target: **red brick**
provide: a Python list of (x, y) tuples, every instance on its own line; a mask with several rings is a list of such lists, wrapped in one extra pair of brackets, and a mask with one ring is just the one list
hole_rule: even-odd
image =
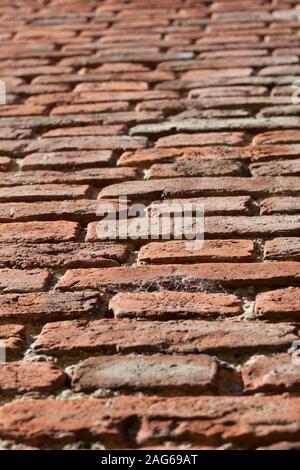
[(295, 177), (258, 177), (252, 178), (230, 177), (219, 178), (217, 177), (195, 177), (187, 179), (183, 178), (179, 178), (155, 180), (146, 181), (124, 182), (119, 184), (108, 186), (100, 192), (100, 198), (110, 197), (114, 198), (122, 195), (126, 195), (130, 198), (138, 198), (140, 199), (158, 197), (179, 197), (183, 195), (188, 196), (207, 196), (242, 195), (265, 196), (270, 193), (279, 194), (300, 192), (300, 187), (299, 178)]
[[(85, 103), (114, 102), (118, 101), (119, 102), (141, 101), (137, 107), (137, 111), (147, 110), (147, 108), (139, 107), (147, 100), (151, 100), (149, 102), (155, 105), (154, 101), (156, 102), (159, 100), (167, 100), (178, 99), (178, 92), (173, 91), (147, 90), (145, 91), (121, 91), (117, 92), (113, 91), (91, 91), (77, 92), (73, 99), (73, 104)], [(159, 108), (153, 108), (156, 109), (161, 109)], [(283, 101), (287, 101), (286, 99)], [(150, 110), (152, 108), (148, 108)]]
[(63, 92), (57, 92), (55, 93), (47, 93), (39, 95), (33, 96), (27, 98), (26, 103), (28, 105), (53, 105), (70, 103), (72, 99), (72, 95), (71, 93)]
[(45, 138), (59, 137), (86, 136), (105, 135), (103, 136), (123, 134), (126, 129), (125, 125), (119, 124), (114, 124), (116, 125), (104, 126), (105, 125), (78, 127), (71, 127), (54, 129), (43, 133), (42, 137)]
[(19, 356), (22, 351), (24, 347), (24, 340), (25, 332), (23, 326), (14, 324), (8, 325), (0, 325), (0, 342), (4, 342), (6, 359), (12, 360), (10, 359), (16, 356)]
[[(235, 196), (231, 197), (217, 197), (177, 199), (158, 201), (153, 201), (148, 207), (149, 212), (160, 210), (163, 204), (168, 210), (169, 205), (176, 204), (183, 205), (184, 203), (191, 204), (193, 208), (198, 204), (203, 204), (206, 217), (207, 216), (214, 215), (214, 216), (223, 214), (230, 215), (246, 215), (251, 213), (252, 202), (250, 197), (246, 196)], [(0, 218), (1, 216), (1, 210), (0, 211)]]
[(243, 172), (243, 165), (239, 162), (227, 160), (225, 161), (217, 161), (210, 159), (212, 160), (204, 160), (197, 162), (186, 162), (170, 164), (153, 164), (146, 174), (146, 179), (155, 179), (179, 177), (204, 176), (241, 176)]
[(268, 240), (265, 242), (264, 253), (264, 259), (269, 260), (293, 260), (295, 261), (300, 260), (300, 238), (294, 237), (288, 238), (276, 238), (272, 240)]
[(28, 292), (41, 291), (46, 289), (51, 278), (51, 274), (45, 269), (24, 270), (18, 269), (8, 269), (4, 268), (0, 270), (0, 289), (4, 292)]
[(244, 262), (254, 260), (255, 246), (254, 241), (248, 240), (205, 240), (203, 247), (197, 248), (197, 243), (192, 247), (185, 241), (179, 241), (176, 240), (158, 243), (153, 242), (146, 245), (141, 248), (138, 255), (139, 262), (158, 263), (177, 263), (206, 261), (211, 262), (215, 261), (218, 262), (222, 261), (229, 262)]
[(9, 171), (13, 165), (12, 160), (11, 158), (3, 156), (4, 157), (0, 157), (0, 170), (1, 172), (5, 171)]
[(12, 202), (25, 201), (29, 202), (51, 200), (76, 199), (82, 199), (88, 197), (91, 193), (91, 187), (87, 185), (74, 185), (52, 184), (45, 185), (41, 184), (32, 185), (14, 186), (0, 188), (0, 202)]
[(260, 206), (262, 215), (274, 214), (279, 213), (296, 214), (300, 212), (300, 197), (270, 197), (262, 201)]
[(42, 321), (44, 322), (55, 321), (63, 319), (86, 318), (90, 315), (103, 314), (104, 310), (103, 306), (97, 293), (90, 291), (67, 293), (62, 293), (55, 291), (50, 292), (22, 294), (6, 294), (1, 296), (0, 301), (0, 320), (6, 322), (17, 321), (21, 323), (28, 322), (36, 323)]
[(246, 393), (247, 392), (270, 392), (277, 393), (289, 391), (296, 392), (300, 390), (300, 381), (299, 377), (300, 367), (300, 359), (296, 356), (283, 353), (270, 356), (255, 356), (248, 361), (242, 368), (242, 376)]
[(52, 363), (48, 362), (23, 362), (20, 361), (16, 362), (4, 363), (0, 364), (0, 388), (1, 394), (23, 393), (35, 391), (44, 393), (49, 392), (53, 392), (58, 389), (63, 387), (65, 382), (66, 377), (64, 373)]
[[(90, 199), (77, 199), (75, 205), (73, 200), (53, 201), (43, 201), (31, 203), (21, 202), (13, 203), (0, 203), (0, 222), (12, 222), (34, 220), (73, 220), (82, 222), (84, 224), (93, 220), (97, 219), (97, 209), (100, 209), (101, 203), (108, 209), (108, 204), (113, 207), (116, 214), (120, 214), (120, 209), (126, 210), (128, 206), (124, 203), (119, 205), (119, 201), (105, 200), (98, 201)], [(229, 208), (233, 212), (249, 211), (247, 201), (237, 201), (228, 202)], [(226, 210), (226, 202), (223, 202), (224, 210)], [(219, 202), (221, 207), (222, 201)]]
[(257, 177), (260, 176), (300, 176), (300, 159), (296, 159), (294, 160), (278, 160), (267, 162), (261, 162), (250, 165), (250, 170), (252, 175)]
[(72, 114), (76, 114), (84, 112), (88, 113), (92, 113), (121, 111), (125, 111), (129, 109), (129, 105), (128, 102), (122, 101), (117, 101), (115, 102), (96, 103), (91, 104), (71, 105), (57, 106), (51, 111), (51, 115), (59, 115)]
[[(207, 98), (207, 97), (216, 98), (217, 96), (222, 97), (232, 96), (237, 97), (246, 96), (244, 97), (251, 96), (256, 96), (265, 95), (267, 92), (267, 88), (262, 86), (226, 86), (222, 87), (208, 87), (198, 88), (192, 89), (189, 93), (188, 98), (192, 99)], [(232, 53), (235, 51), (229, 51)]]
[[(7, 439), (39, 445), (56, 442), (63, 443), (85, 440), (104, 442), (110, 448), (132, 445), (153, 445), (166, 440), (182, 441), (191, 440), (199, 445), (208, 444), (236, 443), (253, 449), (257, 446), (270, 444), (285, 439), (296, 441), (299, 431), (299, 398), (294, 397), (259, 397), (171, 397), (167, 399), (162, 397), (131, 397), (121, 396), (109, 400), (103, 399), (55, 400), (27, 400), (4, 405), (0, 410), (0, 435), (2, 439)], [(139, 426), (138, 431), (131, 437), (123, 423), (135, 416)], [(251, 426), (249, 426), (249, 416), (251, 416)]]
[(51, 171), (27, 171), (15, 173), (9, 172), (2, 175), (0, 182), (0, 187), (23, 185), (34, 185), (38, 181), (45, 185), (62, 184), (90, 184), (96, 186), (101, 186), (108, 184), (135, 178), (137, 175), (136, 169), (132, 168), (88, 168), (71, 172)]
[(84, 136), (80, 137), (67, 137), (63, 138), (41, 139), (35, 141), (28, 147), (28, 151), (48, 152), (54, 152), (66, 150), (91, 150), (114, 149), (131, 149), (142, 148), (146, 145), (147, 139), (143, 137), (113, 136)]
[(203, 145), (237, 145), (241, 144), (246, 143), (246, 137), (244, 133), (240, 132), (233, 132), (227, 133), (216, 133), (194, 134), (178, 134), (161, 138), (157, 141), (156, 146), (159, 147), (171, 147), (175, 146), (179, 147)]
[[(225, 218), (221, 216), (217, 217), (204, 217), (204, 230), (203, 234), (206, 238), (223, 237), (240, 237), (282, 235), (298, 235), (300, 227), (300, 216), (296, 215), (287, 215), (275, 216), (254, 216), (250, 217), (240, 216), (234, 217), (228, 216)], [(162, 224), (158, 216), (156, 217), (145, 219), (145, 225), (138, 230), (135, 228), (140, 219), (132, 219), (131, 223), (136, 225), (131, 225), (126, 219), (118, 222), (118, 231), (113, 227), (110, 231), (104, 230), (99, 221), (91, 222), (88, 226), (86, 241), (90, 241), (95, 242), (101, 240), (101, 235), (106, 239), (122, 239), (121, 234), (128, 233), (128, 239), (133, 236), (137, 237), (138, 243), (154, 238), (152, 234), (155, 233), (161, 239), (172, 239), (179, 236), (184, 239), (190, 237), (195, 237), (196, 229), (195, 220), (191, 220), (188, 224), (185, 220), (185, 227), (175, 229), (176, 215), (174, 218), (174, 207), (173, 205), (172, 223), (168, 224)], [(172, 206), (163, 204), (159, 207), (163, 210), (172, 210)], [(196, 250), (200, 250), (202, 246), (196, 247), (194, 254), (196, 256)], [(180, 206), (179, 210), (183, 213), (184, 206)], [(160, 251), (164, 249), (161, 245)], [(201, 252), (197, 251), (198, 256)]]
[(4, 127), (0, 128), (0, 139), (26, 139), (31, 137), (32, 135), (32, 130), (30, 129), (20, 129), (12, 127)]
[(28, 170), (43, 169), (52, 170), (67, 169), (70, 167), (78, 167), (101, 166), (110, 165), (112, 162), (112, 151), (108, 150), (102, 150), (98, 151), (71, 151), (47, 153), (33, 153), (26, 156), (20, 163), (21, 170)]
[(290, 130), (271, 131), (258, 134), (253, 138), (253, 145), (266, 144), (278, 144), (285, 143), (300, 142), (300, 131), (296, 129)]
[(285, 74), (291, 75), (295, 75), (299, 74), (300, 70), (300, 69), (299, 65), (288, 65), (283, 66), (273, 66), (262, 68), (258, 73), (259, 76), (266, 76), (287, 75)]
[(175, 393), (179, 395), (193, 393), (216, 393), (217, 385), (218, 365), (216, 361), (208, 356), (204, 355), (194, 356), (175, 356), (161, 355), (152, 357), (148, 356), (122, 357), (114, 356), (91, 358), (80, 363), (75, 370), (72, 381), (72, 386), (75, 391), (79, 392), (90, 393), (98, 389), (120, 390), (129, 392), (140, 391), (156, 393)]
[[(210, 69), (192, 70), (187, 72), (182, 75), (181, 80), (192, 81), (203, 79), (208, 79), (218, 77), (223, 77), (221, 78), (230, 77), (249, 77), (252, 73), (252, 69), (248, 67), (243, 68), (228, 68), (216, 70), (217, 69)], [(235, 36), (235, 43), (237, 39)], [(224, 36), (222, 39), (224, 40)]]
[[(97, 91), (103, 90), (104, 91), (113, 91), (117, 92), (122, 91), (140, 91), (147, 90), (148, 86), (147, 82), (139, 81), (128, 81), (123, 80), (119, 81), (109, 81), (105, 82), (105, 81), (96, 84)], [(82, 87), (80, 84), (76, 90), (74, 91), (82, 91)], [(126, 67), (126, 71), (128, 70)]]
[(0, 116), (32, 116), (45, 114), (47, 108), (45, 106), (25, 105), (21, 105), (15, 104), (17, 105), (1, 105), (0, 112)]
[(290, 287), (292, 288), (280, 289), (268, 292), (264, 292), (260, 294), (256, 297), (255, 309), (256, 313), (264, 316), (268, 318), (276, 320), (276, 319), (283, 320), (294, 319), (298, 319), (300, 314), (299, 302), (300, 296), (300, 289)]
[[(57, 268), (59, 269), (93, 267), (111, 267), (116, 266), (125, 261), (128, 255), (128, 249), (126, 245), (112, 243), (100, 242), (96, 244), (84, 243), (63, 243), (57, 244), (53, 243), (49, 244), (47, 243), (27, 245), (21, 244), (0, 244), (0, 267), (23, 268), (47, 267), (52, 269)], [(48, 235), (45, 240), (50, 240)]]
[(181, 318), (186, 319), (194, 317), (197, 318), (207, 318), (222, 315), (227, 316), (238, 315), (242, 313), (242, 301), (234, 295), (220, 294), (161, 291), (163, 292), (125, 293), (119, 293), (110, 300), (109, 307), (112, 311), (116, 319), (128, 318), (141, 319), (164, 320)]
[(44, 326), (41, 333), (33, 346), (34, 350), (39, 353), (62, 356), (79, 354), (83, 350), (87, 353), (98, 351), (109, 354), (116, 353), (146, 352), (159, 353), (210, 353), (233, 352), (237, 353), (266, 350), (270, 351), (284, 349), (290, 346), (297, 338), (295, 327), (287, 324), (264, 324), (264, 328), (258, 328), (257, 322), (236, 322), (232, 321), (220, 322), (210, 322), (194, 320), (159, 322), (127, 320), (122, 321), (105, 319), (88, 322), (83, 320), (66, 321), (50, 323)]
[(276, 263), (206, 263), (190, 265), (172, 265), (129, 267), (98, 269), (78, 269), (68, 270), (58, 283), (57, 288), (63, 290), (78, 290), (90, 288), (104, 288), (115, 291), (121, 289), (132, 290), (160, 286), (169, 287), (176, 286), (178, 290), (191, 290), (196, 287), (199, 289), (208, 287), (207, 283), (217, 288), (219, 284), (230, 287), (238, 287), (247, 285), (270, 286), (279, 286), (299, 282), (300, 276), (300, 263), (294, 262), (278, 262)]
[(227, 159), (259, 161), (263, 160), (278, 159), (284, 156), (289, 157), (295, 157), (299, 156), (299, 147), (297, 144), (287, 145), (282, 144), (278, 145), (268, 145), (246, 146), (241, 147), (235, 146), (231, 147), (227, 146), (210, 146), (175, 148), (153, 148), (138, 150), (131, 152), (130, 151), (123, 153), (118, 161), (118, 166), (135, 166), (148, 167), (155, 163), (162, 163), (173, 162), (177, 163), (192, 162), (198, 162), (209, 159), (220, 159), (222, 162)]
[(27, 222), (25, 223), (19, 222), (8, 224), (0, 224), (0, 243), (15, 243), (24, 242), (30, 243), (59, 242), (74, 241), (79, 236), (80, 228), (79, 224), (75, 222), (62, 221), (48, 222)]
[[(9, 155), (16, 156), (16, 154), (21, 155), (25, 152), (27, 151), (28, 145), (32, 143), (32, 140), (27, 139), (19, 140), (18, 139), (12, 140), (6, 140), (2, 139), (4, 140), (0, 140), (0, 152), (3, 154)], [(5, 118), (0, 118), (3, 119)]]

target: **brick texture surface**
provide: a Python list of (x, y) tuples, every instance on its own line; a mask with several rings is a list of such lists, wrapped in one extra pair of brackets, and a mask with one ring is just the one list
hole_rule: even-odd
[[(291, 450), (300, 448), (299, 354), (300, 326), (300, 119), (299, 114), (300, 0), (160, 0), (79, 0), (68, 2), (57, 0), (2, 0), (0, 7), (0, 81), (6, 85), (6, 103), (0, 103), (0, 449), (191, 449)], [(181, 213), (173, 207), (190, 208), (183, 238), (177, 235)], [(200, 205), (204, 213), (203, 224), (197, 225)], [(169, 214), (167, 225), (156, 214)], [(203, 244), (190, 239), (204, 237)]]

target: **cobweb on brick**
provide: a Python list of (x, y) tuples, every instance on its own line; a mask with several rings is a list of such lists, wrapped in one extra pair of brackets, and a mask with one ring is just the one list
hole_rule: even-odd
[(167, 290), (171, 291), (184, 292), (225, 292), (224, 289), (218, 282), (194, 277), (186, 275), (181, 275), (175, 274), (168, 276), (162, 277), (149, 281), (150, 280), (144, 281), (142, 280), (125, 283), (113, 284), (106, 284), (105, 289), (108, 292), (114, 293), (119, 292), (157, 292)]

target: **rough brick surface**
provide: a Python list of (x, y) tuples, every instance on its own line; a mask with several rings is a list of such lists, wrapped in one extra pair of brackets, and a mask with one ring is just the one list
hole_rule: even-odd
[(62, 318), (79, 318), (82, 316), (96, 315), (104, 311), (103, 310), (99, 296), (95, 292), (89, 291), (84, 292), (64, 293), (54, 292), (50, 292), (30, 294), (6, 294), (1, 296), (0, 303), (0, 321), (16, 321), (33, 323), (37, 321), (43, 321), (56, 320)]
[(125, 320), (121, 323), (117, 320), (100, 320), (87, 323), (83, 321), (59, 322), (48, 324), (44, 327), (41, 334), (33, 346), (36, 351), (55, 355), (76, 354), (83, 350), (90, 351), (112, 353), (118, 352), (125, 353), (135, 352), (196, 353), (208, 352), (212, 353), (233, 351), (242, 352), (257, 350), (270, 350), (286, 348), (297, 338), (295, 326), (289, 325), (271, 325), (265, 324), (263, 328), (257, 329), (257, 322), (211, 322), (190, 320), (179, 322), (174, 321), (164, 322), (140, 322), (132, 320)]
[(283, 353), (270, 356), (255, 356), (244, 365), (242, 370), (242, 374), (245, 390), (248, 392), (269, 392), (298, 391), (300, 386), (299, 375), (300, 362), (299, 357)]
[(35, 391), (40, 392), (52, 392), (64, 386), (66, 375), (54, 365), (48, 362), (31, 362), (19, 361), (17, 362), (4, 363), (0, 364), (0, 388), (1, 394), (11, 394)]
[[(23, 440), (34, 445), (53, 442), (64, 443), (87, 438), (92, 441), (103, 440), (108, 444), (126, 443), (146, 445), (157, 444), (161, 439), (172, 438), (177, 441), (183, 438), (191, 438), (199, 444), (219, 444), (232, 441), (241, 445), (248, 445), (252, 450), (255, 446), (271, 444), (274, 434), (281, 442), (285, 437), (295, 441), (299, 432), (299, 398), (274, 397), (271, 401), (269, 397), (232, 397), (174, 398), (166, 399), (154, 397), (153, 398), (119, 397), (108, 402), (104, 399), (96, 400), (49, 400), (29, 401), (5, 405), (0, 412), (0, 434), (2, 438)], [(126, 429), (120, 425), (126, 416), (135, 416), (141, 425), (136, 433), (131, 437), (126, 434)], [(214, 419), (215, 426), (211, 427), (211, 419)], [(249, 415), (251, 415), (251, 425), (249, 428)], [(158, 425), (160, 429), (159, 437), (157, 434)], [(107, 419), (103, 423), (103, 415)]]
[(164, 292), (140, 293), (120, 293), (113, 297), (109, 304), (109, 308), (113, 311), (115, 318), (131, 318), (161, 320), (166, 319), (185, 318), (212, 317), (220, 315), (230, 316), (233, 315), (238, 315), (242, 313), (242, 300), (233, 295), (221, 294), (195, 293), (166, 291)]
[[(0, 1), (0, 81), (6, 85), (6, 104), (0, 99), (0, 449), (128, 449), (187, 450), (242, 449), (299, 450), (300, 420), (298, 347), (300, 334), (300, 119), (299, 114), (300, 0), (167, 0), (146, 2), (142, 0), (30, 0)], [(189, 221), (174, 212), (174, 204), (190, 208)], [(157, 214), (171, 212), (170, 221), (158, 219)], [(200, 224), (195, 220), (203, 206)], [(195, 235), (205, 239), (194, 244)]]
[(187, 393), (214, 393), (216, 390), (218, 367), (217, 363), (211, 357), (203, 355), (195, 356), (171, 356), (165, 355), (151, 357), (147, 356), (123, 357), (113, 356), (89, 359), (79, 364), (74, 374), (72, 384), (75, 391), (91, 392), (100, 388), (125, 391), (143, 390), (146, 392), (178, 393), (179, 395)]
[(279, 289), (274, 291), (266, 292), (260, 294), (256, 297), (256, 301), (255, 308), (257, 313), (263, 315), (268, 318), (278, 319), (287, 319), (291, 317), (295, 319), (299, 318), (300, 312), (299, 303), (300, 293), (300, 289), (296, 288), (287, 288), (285, 289)]
[(255, 245), (251, 240), (205, 240), (203, 245), (197, 249), (197, 242), (195, 242), (195, 247), (191, 250), (191, 243), (184, 241), (173, 241), (162, 243), (151, 243), (146, 245), (140, 249), (138, 257), (139, 261), (153, 263), (173, 263), (205, 261), (226, 261), (230, 262), (239, 261), (253, 261)]
[(68, 270), (56, 287), (62, 290), (79, 290), (87, 288), (105, 288), (114, 290), (123, 289), (132, 290), (140, 288), (163, 287), (172, 287), (179, 290), (202, 289), (210, 285), (218, 289), (219, 284), (229, 287), (237, 287), (250, 285), (265, 286), (277, 286), (300, 282), (300, 262), (279, 262), (275, 263), (229, 263), (209, 263), (186, 265), (174, 265), (97, 269), (78, 269)]

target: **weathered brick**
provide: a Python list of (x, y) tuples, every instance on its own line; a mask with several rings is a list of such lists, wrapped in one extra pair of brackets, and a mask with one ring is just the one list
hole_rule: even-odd
[[(147, 82), (139, 81), (127, 81), (123, 80), (119, 81), (115, 80), (116, 81), (105, 81), (98, 83), (97, 83), (96, 87), (97, 91), (103, 90), (104, 91), (116, 91), (114, 92), (123, 91), (142, 91), (147, 90), (149, 86)], [(83, 85), (78, 85), (75, 90), (76, 91), (82, 91), (82, 88), (87, 84), (81, 84)]]
[[(150, 397), (129, 397), (124, 396), (111, 399), (99, 399), (57, 400), (51, 399), (22, 401), (4, 405), (0, 410), (0, 438), (30, 443), (34, 445), (57, 442), (64, 443), (84, 440), (105, 442), (109, 447), (135, 445), (154, 445), (166, 440), (182, 441), (191, 440), (198, 444), (221, 444), (233, 442), (253, 449), (260, 445), (267, 445), (279, 440), (288, 439), (295, 442), (299, 433), (300, 422), (299, 411), (299, 398), (295, 397), (262, 397), (172, 397), (168, 398)], [(127, 427), (122, 424), (132, 416), (136, 417), (139, 427), (138, 432), (128, 436)], [(249, 416), (251, 416), (251, 426), (249, 426)]]
[(73, 151), (46, 153), (35, 153), (28, 155), (19, 163), (22, 170), (34, 170), (38, 169), (57, 170), (67, 169), (70, 167), (83, 167), (96, 166), (94, 167), (109, 165), (112, 163), (112, 151), (108, 150), (102, 150), (98, 151)]
[(8, 155), (15, 157), (23, 154), (27, 151), (28, 145), (32, 144), (32, 140), (27, 139), (19, 140), (18, 139), (12, 140), (6, 140), (2, 139), (4, 140), (0, 140), (0, 150), (1, 154)]
[[(274, 117), (265, 117), (263, 112), (261, 110), (261, 115), (257, 117), (230, 118), (226, 119), (204, 119), (194, 118), (186, 119), (180, 118), (175, 120), (162, 122), (153, 124), (139, 124), (131, 128), (130, 133), (133, 135), (148, 135), (171, 131), (176, 132), (210, 132), (225, 131), (229, 129), (232, 131), (253, 130), (259, 128), (262, 130), (274, 129), (276, 127), (280, 127), (284, 129), (297, 128), (299, 127), (299, 118), (295, 116), (294, 117), (280, 113), (280, 117), (276, 113)], [(295, 105), (290, 105), (291, 107), (292, 114), (295, 114)], [(291, 144), (294, 146), (298, 144)]]
[(170, 164), (153, 164), (146, 174), (146, 179), (155, 179), (179, 177), (204, 176), (241, 176), (243, 173), (243, 167), (240, 162), (227, 160), (225, 161), (217, 161), (210, 159), (212, 160), (204, 160), (197, 162), (186, 162)]
[[(252, 201), (249, 196), (230, 196), (228, 197), (217, 197), (177, 199), (154, 201), (148, 206), (149, 214), (153, 211), (161, 210), (162, 205), (168, 210), (169, 205), (178, 204), (182, 207), (184, 203), (192, 205), (193, 208), (198, 204), (202, 204), (204, 208), (205, 216), (214, 216), (223, 214), (230, 215), (246, 215), (251, 213)], [(1, 216), (1, 209), (0, 211), (0, 218)]]
[[(296, 215), (285, 215), (279, 216), (275, 215), (273, 216), (251, 216), (253, 217), (239, 216), (234, 217), (228, 216), (225, 218), (221, 216), (204, 218), (204, 228), (203, 235), (207, 238), (224, 237), (222, 236), (233, 237), (267, 236), (274, 235), (298, 235), (300, 227), (300, 216)], [(103, 239), (122, 239), (122, 233), (128, 233), (127, 238), (136, 237), (140, 243), (154, 238), (153, 234), (157, 234), (155, 238), (165, 239), (169, 240), (178, 237), (185, 238), (199, 236), (201, 234), (195, 220), (185, 221), (184, 227), (176, 228), (176, 215), (174, 218), (174, 205), (173, 210), (171, 205), (160, 205), (161, 210), (171, 211), (167, 213), (168, 217), (173, 217), (169, 224), (162, 224), (158, 215), (145, 219), (145, 224), (138, 229), (136, 227), (139, 223), (139, 219), (133, 219), (129, 222), (125, 219), (118, 222), (118, 231), (113, 227), (106, 229), (99, 221), (91, 222), (88, 226), (86, 241), (94, 242)], [(181, 205), (177, 210), (182, 214), (185, 206)], [(162, 245), (160, 250), (163, 250)]]
[(51, 274), (45, 269), (24, 270), (18, 269), (8, 269), (4, 268), (0, 270), (0, 290), (3, 292), (28, 292), (41, 291), (46, 289), (48, 285), (51, 278)]
[(300, 260), (300, 238), (294, 237), (288, 238), (276, 238), (272, 240), (268, 240), (265, 242), (264, 253), (264, 259), (269, 260), (293, 260), (295, 261)]
[(225, 133), (214, 133), (192, 134), (178, 134), (160, 138), (155, 145), (158, 147), (179, 147), (203, 145), (238, 145), (246, 143), (246, 137), (244, 133), (240, 132), (233, 132), (229, 133), (223, 132)]
[[(33, 220), (73, 220), (82, 222), (84, 224), (98, 218), (97, 211), (103, 207), (107, 210), (111, 207), (116, 215), (125, 212), (128, 207), (129, 201), (123, 203), (118, 201), (109, 200), (77, 199), (75, 205), (73, 200), (51, 201), (43, 201), (31, 203), (24, 202), (0, 203), (0, 222), (15, 222)], [(242, 200), (230, 201), (228, 203), (232, 212), (236, 211), (236, 213), (249, 211), (248, 202)], [(224, 202), (224, 212), (226, 209), (226, 202)]]
[(114, 102), (97, 103), (89, 104), (71, 105), (57, 106), (51, 111), (51, 115), (55, 116), (56, 115), (74, 114), (78, 114), (82, 112), (90, 113), (107, 112), (121, 111), (125, 111), (129, 109), (129, 103), (125, 101), (116, 101)]
[(173, 162), (177, 163), (192, 162), (198, 162), (209, 159), (217, 159), (223, 162), (228, 159), (259, 161), (264, 160), (272, 160), (284, 157), (298, 157), (300, 148), (298, 144), (279, 144), (277, 145), (237, 146), (210, 146), (174, 148), (151, 148), (133, 151), (124, 152), (118, 160), (118, 166), (135, 166), (148, 167), (155, 163), (164, 163)]
[(28, 243), (61, 242), (74, 241), (78, 238), (80, 231), (80, 225), (75, 222), (65, 221), (45, 222), (47, 221), (39, 222), (34, 221), (25, 223), (19, 222), (8, 224), (0, 224), (0, 243)]
[(272, 392), (299, 391), (300, 385), (299, 370), (300, 372), (300, 359), (295, 355), (291, 355), (284, 353), (268, 356), (255, 356), (248, 361), (242, 368), (242, 375), (244, 386), (246, 392)]
[(124, 293), (119, 293), (110, 300), (109, 307), (112, 311), (117, 319), (127, 318), (142, 319), (164, 320), (181, 318), (186, 319), (194, 317), (197, 318), (207, 318), (222, 315), (227, 316), (238, 315), (242, 313), (242, 302), (237, 296), (224, 294), (198, 293), (163, 291), (164, 292)]
[(280, 289), (268, 292), (264, 292), (260, 294), (256, 297), (255, 308), (256, 313), (264, 316), (271, 319), (287, 320), (292, 318), (294, 319), (298, 319), (300, 312), (299, 304), (300, 294), (300, 288), (292, 288)]
[[(92, 150), (115, 149), (119, 149), (123, 150), (128, 149), (136, 149), (146, 147), (147, 139), (144, 137), (132, 137), (120, 135), (121, 136), (92, 136), (70, 137), (46, 139), (40, 139), (35, 141), (30, 145), (28, 147), (28, 151), (39, 152), (54, 152), (66, 150)], [(82, 112), (81, 108), (79, 112)]]
[(213, 261), (240, 262), (253, 261), (255, 252), (255, 245), (253, 241), (249, 240), (205, 240), (203, 246), (197, 248), (197, 242), (193, 244), (189, 244), (189, 242), (176, 240), (158, 243), (153, 242), (146, 245), (141, 248), (138, 255), (139, 262), (158, 263), (178, 263), (204, 261), (212, 262)]
[[(242, 68), (226, 68), (217, 70), (215, 69), (210, 69), (192, 70), (187, 72), (182, 75), (181, 80), (192, 81), (203, 79), (208, 79), (218, 77), (223, 77), (221, 78), (230, 77), (249, 77), (252, 73), (252, 69), (248, 67)], [(235, 42), (237, 39), (235, 37)]]
[(55, 291), (50, 292), (21, 294), (6, 294), (1, 296), (0, 301), (0, 320), (6, 322), (17, 321), (21, 323), (41, 321), (45, 322), (54, 321), (65, 319), (81, 318), (103, 313), (104, 309), (99, 297), (97, 293), (90, 291), (66, 293), (62, 293)]
[(254, 96), (265, 95), (267, 92), (267, 88), (262, 86), (226, 86), (222, 87), (208, 87), (198, 88), (192, 89), (189, 93), (188, 97), (191, 99), (208, 98), (206, 97), (216, 98), (217, 96), (221, 97), (236, 96), (234, 97), (249, 96)]
[(296, 214), (300, 212), (300, 197), (271, 197), (261, 201), (260, 210), (262, 215), (266, 215), (280, 213)]
[(251, 174), (256, 177), (263, 176), (300, 176), (300, 159), (291, 160), (287, 160), (281, 159), (283, 160), (278, 160), (267, 162), (262, 162), (251, 164), (250, 167)]
[(109, 354), (116, 353), (146, 352), (159, 353), (210, 353), (233, 352), (237, 353), (266, 350), (278, 350), (287, 349), (297, 338), (295, 327), (287, 324), (265, 324), (263, 328), (258, 328), (257, 322), (236, 322), (232, 321), (220, 322), (210, 322), (194, 320), (159, 322), (127, 320), (122, 321), (105, 319), (92, 321), (79, 320), (50, 323), (44, 326), (41, 333), (33, 346), (35, 352), (61, 356), (79, 354), (83, 349), (87, 352), (96, 351)]
[(130, 198), (154, 198), (163, 197), (198, 196), (205, 196), (242, 195), (265, 196), (271, 193), (273, 194), (296, 193), (300, 192), (300, 183), (298, 177), (255, 177), (251, 178), (229, 177), (220, 178), (216, 177), (193, 177), (188, 179), (184, 178), (179, 178), (155, 180), (146, 181), (124, 182), (119, 184), (108, 186), (100, 192), (100, 197), (106, 198), (109, 197), (115, 198), (121, 195), (126, 195)]
[[(74, 95), (73, 103), (89, 103), (108, 102), (139, 101), (143, 102), (141, 104), (147, 100), (150, 102), (161, 100), (170, 100), (178, 98), (178, 93), (174, 91), (147, 90), (145, 91), (122, 91), (118, 92), (114, 91), (103, 91), (79, 92)], [(138, 111), (142, 110), (138, 104), (137, 109)]]
[(14, 104), (12, 105), (1, 105), (0, 114), (0, 116), (4, 116), (2, 117), (9, 116), (32, 116), (45, 114), (47, 108), (45, 106), (25, 105)]
[(51, 200), (78, 199), (83, 199), (88, 197), (91, 193), (91, 187), (87, 185), (75, 185), (53, 184), (46, 185), (40, 184), (31, 184), (33, 185), (13, 186), (0, 188), (0, 202), (12, 202), (25, 201), (29, 202)]
[(120, 124), (111, 125), (107, 126), (103, 125), (79, 127), (72, 127), (53, 129), (44, 133), (42, 136), (44, 138), (63, 137), (80, 136), (90, 136), (101, 135), (105, 136), (122, 134), (126, 129), (125, 125)]
[(5, 348), (6, 359), (10, 359), (16, 356), (19, 356), (22, 351), (24, 347), (24, 341), (25, 331), (22, 325), (11, 324), (9, 325), (0, 325), (0, 342), (4, 342)]
[(34, 185), (38, 181), (45, 185), (62, 184), (90, 184), (96, 186), (101, 186), (112, 183), (120, 182), (137, 177), (137, 171), (133, 168), (87, 168), (71, 172), (51, 171), (46, 171), (40, 170), (34, 171), (10, 172), (0, 175), (0, 187), (23, 185)]
[(8, 171), (11, 169), (12, 165), (12, 159), (9, 157), (8, 157), (2, 156), (4, 157), (0, 157), (0, 170), (1, 172)]
[(72, 386), (75, 391), (89, 393), (99, 389), (106, 389), (126, 391), (132, 392), (141, 390), (147, 393), (175, 393), (179, 395), (193, 393), (216, 393), (217, 385), (218, 366), (216, 361), (208, 356), (204, 355), (183, 357), (177, 356), (160, 355), (151, 357), (147, 356), (123, 357), (115, 356), (92, 358), (85, 360), (78, 365), (75, 370), (72, 381)]
[(32, 135), (32, 130), (30, 129), (20, 129), (12, 127), (2, 127), (4, 128), (0, 128), (0, 139), (26, 139), (31, 137)]
[(26, 245), (18, 243), (17, 245), (13, 244), (0, 244), (0, 267), (23, 268), (33, 268), (37, 267), (60, 268), (107, 267), (119, 266), (118, 264), (125, 261), (128, 255), (128, 249), (126, 245), (104, 242), (100, 242), (96, 244), (84, 243), (62, 243), (58, 244), (54, 243), (47, 243)]
[(0, 364), (0, 390), (1, 394), (8, 394), (32, 392), (40, 392), (44, 393), (49, 392), (53, 392), (58, 389), (63, 387), (67, 376), (55, 365), (49, 362), (27, 362), (15, 361), (17, 362), (4, 363)]
[(217, 288), (219, 284), (230, 287), (239, 287), (245, 285), (272, 286), (283, 286), (292, 283), (298, 283), (300, 279), (300, 263), (294, 262), (278, 262), (276, 263), (206, 263), (190, 265), (170, 265), (130, 267), (99, 269), (78, 269), (68, 270), (58, 283), (57, 288), (63, 290), (78, 290), (90, 288), (105, 288), (109, 290), (116, 291), (124, 289), (131, 290), (138, 288), (147, 288), (161, 285), (165, 287), (176, 286), (180, 290), (191, 290), (194, 286), (201, 290), (201, 286), (206, 287), (206, 282), (211, 283)]
[(271, 131), (262, 133), (255, 136), (252, 141), (253, 145), (266, 144), (276, 144), (285, 143), (300, 142), (300, 131), (296, 129), (291, 129), (293, 130), (289, 130)]

